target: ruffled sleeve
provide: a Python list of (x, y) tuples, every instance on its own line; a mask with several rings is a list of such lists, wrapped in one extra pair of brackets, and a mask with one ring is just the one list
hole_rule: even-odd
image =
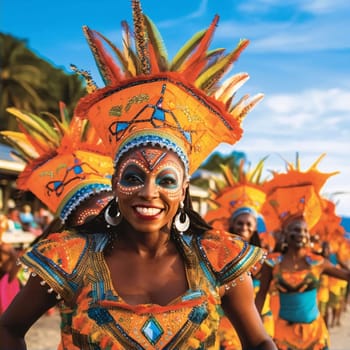
[(202, 267), (208, 277), (214, 285), (218, 286), (234, 284), (236, 279), (242, 277), (244, 273), (248, 273), (255, 274), (260, 269), (265, 257), (265, 251), (258, 247), (250, 245), (239, 236), (220, 230), (211, 230), (200, 236), (196, 240), (195, 245), (200, 257)]
[(84, 273), (87, 267), (88, 251), (93, 241), (87, 237), (69, 232), (50, 234), (47, 238), (39, 242), (24, 254), (20, 257), (20, 261), (38, 275), (60, 296), (66, 301), (72, 301), (81, 284)]

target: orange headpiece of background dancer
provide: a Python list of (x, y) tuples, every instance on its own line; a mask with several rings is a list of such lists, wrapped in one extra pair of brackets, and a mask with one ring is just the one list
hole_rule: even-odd
[(17, 119), (20, 129), (24, 132), (2, 131), (1, 134), (10, 145), (16, 149), (27, 164), (17, 180), (18, 189), (31, 191), (39, 199), (56, 215), (64, 222), (72, 211), (82, 202), (92, 195), (102, 192), (111, 191), (111, 179), (113, 172), (113, 163), (111, 158), (105, 154), (104, 148), (99, 137), (87, 122), (75, 117), (69, 122), (64, 104), (60, 103), (61, 120), (51, 115), (50, 119), (54, 125), (49, 124), (41, 117), (13, 108), (6, 109)]
[(322, 215), (320, 219), (317, 223), (312, 229), (310, 233), (313, 235), (318, 235), (321, 241), (327, 241), (329, 242), (339, 236), (343, 237), (345, 231), (341, 223), (341, 216), (337, 215), (335, 210), (336, 208), (335, 203), (323, 197), (322, 201), (323, 205), (323, 210)]
[[(101, 34), (86, 27), (83, 29), (105, 84), (106, 88), (96, 89), (88, 76), (89, 94), (81, 99), (75, 110), (77, 116), (89, 119), (101, 137), (115, 164), (130, 149), (138, 145), (154, 144), (175, 151), (183, 162), (187, 175), (192, 174), (217, 145), (223, 142), (233, 144), (239, 140), (242, 134), (241, 123), (246, 114), (263, 98), (261, 93), (250, 99), (247, 94), (237, 101), (233, 102), (234, 96), (238, 89), (248, 78), (248, 74), (242, 73), (230, 77), (224, 83), (218, 84), (248, 44), (248, 40), (241, 40), (235, 50), (226, 54), (223, 49), (208, 51), (209, 46), (218, 22), (218, 16), (215, 17), (209, 28), (193, 36), (176, 55), (171, 63), (168, 59), (166, 49), (155, 25), (142, 11), (139, 0), (132, 0), (134, 30), (133, 34), (127, 24), (123, 20), (123, 50), (119, 49)], [(109, 54), (105, 46), (109, 47), (118, 59), (119, 65)]]
[(205, 214), (205, 219), (216, 228), (221, 228), (225, 230), (229, 230), (229, 223), (237, 216), (244, 213), (248, 213), (256, 217), (260, 214), (261, 208), (265, 200), (266, 195), (262, 186), (263, 181), (261, 178), (264, 161), (266, 159), (262, 159), (252, 171), (244, 171), (244, 161), (241, 161), (239, 168), (236, 174), (226, 166), (222, 166), (222, 169), (225, 180), (225, 185), (221, 185), (222, 189), (215, 193), (212, 193), (210, 200), (210, 204), (214, 207)]
[(295, 167), (290, 163), (287, 162), (287, 173), (273, 173), (273, 178), (263, 184), (264, 189), (266, 193), (266, 201), (262, 209), (262, 213), (265, 219), (267, 231), (271, 232), (279, 230), (287, 224), (292, 219), (298, 217), (302, 217), (306, 220), (309, 229), (315, 226), (322, 214), (323, 210), (323, 202), (320, 193), (321, 189), (329, 177), (339, 172), (327, 173), (322, 173), (317, 170), (317, 166), (325, 154), (322, 154), (307, 171), (303, 172), (300, 169), (299, 159), (297, 157), (297, 163)]

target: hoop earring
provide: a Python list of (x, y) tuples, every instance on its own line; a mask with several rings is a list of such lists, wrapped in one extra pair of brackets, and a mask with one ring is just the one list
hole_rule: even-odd
[[(181, 234), (183, 234), (183, 232), (187, 231), (190, 225), (190, 219), (189, 217), (183, 209), (184, 208), (184, 204), (181, 200), (180, 205), (180, 209), (178, 213), (175, 217), (174, 220), (174, 225), (177, 231)], [(184, 219), (184, 221), (181, 220)]]
[(288, 243), (284, 242), (282, 242), (281, 245), (281, 251), (284, 252), (288, 247)]
[[(107, 227), (119, 225), (122, 219), (122, 216), (119, 210), (118, 202), (118, 198), (116, 196), (115, 200), (115, 204), (113, 203), (109, 204), (105, 211), (104, 216), (105, 220), (107, 223), (108, 224)], [(110, 215), (110, 211), (112, 210), (115, 211), (114, 216)], [(116, 205), (115, 206), (115, 207), (112, 206)]]

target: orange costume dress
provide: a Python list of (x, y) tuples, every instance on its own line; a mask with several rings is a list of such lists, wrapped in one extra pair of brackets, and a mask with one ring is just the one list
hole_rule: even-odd
[(309, 266), (309, 269), (291, 271), (283, 270), (280, 263), (283, 259), (283, 255), (279, 253), (272, 253), (268, 257), (265, 263), (272, 268), (274, 284), (279, 293), (280, 306), (278, 315), (275, 326), (276, 331), (274, 339), (279, 349), (284, 350), (324, 350), (329, 348), (330, 343), (329, 334), (324, 321), (319, 311), (317, 303), (317, 292), (320, 280), (323, 262), (324, 258), (320, 256), (310, 253), (305, 258)]
[(61, 304), (63, 317), (61, 327), (62, 335), (60, 349), (107, 349), (111, 350), (130, 349), (208, 349), (219, 349), (219, 339), (217, 333), (220, 317), (220, 305), (219, 286), (233, 286), (239, 279), (248, 278), (247, 274), (256, 269), (263, 256), (263, 252), (260, 248), (249, 245), (238, 236), (213, 230), (197, 236), (185, 235), (173, 237), (184, 259), (189, 289), (185, 294), (180, 296), (167, 305), (162, 306), (153, 304), (129, 305), (118, 295), (118, 286), (113, 285), (103, 252), (108, 242), (108, 236), (104, 234), (81, 235), (69, 232), (53, 234), (36, 245), (21, 257), (21, 261), (41, 277), (48, 285), (49, 291), (55, 291), (62, 300)]

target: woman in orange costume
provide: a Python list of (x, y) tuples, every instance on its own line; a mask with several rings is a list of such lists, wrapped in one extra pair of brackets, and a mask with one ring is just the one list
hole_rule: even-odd
[[(141, 11), (140, 2), (132, 1), (135, 29), (136, 51), (130, 46), (132, 41), (129, 29), (124, 22), (125, 55), (113, 46), (124, 67), (119, 67), (104, 50), (101, 35), (85, 27), (86, 34), (107, 86), (88, 95), (79, 102), (75, 112), (78, 117), (87, 118), (93, 123), (114, 161), (115, 170), (112, 182), (115, 198), (101, 215), (109, 226), (108, 230), (92, 225), (83, 232), (65, 232), (51, 235), (36, 245), (21, 258), (35, 273), (0, 320), (0, 340), (9, 348), (24, 349), (23, 338), (28, 328), (48, 307), (61, 301), (73, 308), (71, 329), (62, 329), (61, 347), (65, 349), (66, 340), (72, 340), (76, 349), (98, 348), (103, 349), (219, 349), (217, 331), (219, 319), (218, 309), (220, 304), (236, 328), (244, 348), (270, 350), (277, 349), (264, 330), (254, 304), (254, 294), (248, 273), (263, 258), (263, 251), (246, 243), (239, 237), (213, 230), (192, 210), (188, 190), (189, 177), (220, 142), (234, 143), (241, 135), (240, 118), (259, 100), (260, 96), (247, 103), (246, 99), (231, 107), (232, 94), (242, 80), (236, 76), (220, 89), (214, 86), (235, 60), (242, 47), (213, 63), (207, 49), (218, 20), (217, 16), (209, 29), (196, 37), (190, 46), (197, 49), (187, 58), (188, 50), (170, 67), (161, 48), (162, 41), (152, 22)], [(35, 294), (37, 298), (23, 310), (24, 301)], [(41, 282), (48, 283), (47, 292)], [(21, 313), (21, 321), (15, 316)]]
[[(101, 140), (88, 122), (75, 118), (67, 119), (68, 112), (61, 102), (60, 107), (60, 118), (51, 115), (50, 121), (46, 122), (39, 116), (14, 108), (8, 109), (12, 117), (15, 117), (19, 127), (23, 132), (4, 131), (0, 132), (4, 139), (27, 164), (23, 173), (19, 175), (17, 183), (20, 190), (29, 190), (55, 214), (55, 218), (43, 233), (34, 240), (31, 245), (35, 245), (52, 233), (57, 233), (66, 229), (82, 229), (113, 199), (111, 181), (113, 170), (113, 163), (111, 158), (106, 155)], [(62, 329), (69, 329), (71, 325), (72, 309), (60, 302), (59, 307)], [(28, 275), (22, 267), (19, 272), (22, 284), (26, 283)], [(66, 343), (67, 348), (73, 348), (73, 344)], [(100, 229), (103, 227), (100, 221)]]
[[(257, 229), (257, 222), (261, 208), (265, 200), (265, 194), (262, 188), (262, 183), (261, 176), (265, 159), (263, 159), (252, 169), (244, 169), (245, 162), (242, 160), (237, 171), (233, 171), (226, 166), (222, 166), (222, 172), (226, 183), (224, 184), (218, 181), (217, 186), (218, 189), (214, 191), (209, 203), (214, 207), (206, 213), (205, 219), (215, 228), (222, 228), (234, 234), (238, 234), (246, 241), (253, 245), (261, 247), (260, 238)], [(220, 321), (221, 347), (224, 349), (240, 349), (241, 346), (237, 334), (224, 314)], [(271, 311), (269, 307), (269, 293), (261, 315), (264, 326), (268, 334), (273, 338), (274, 326), (274, 322)], [(255, 273), (253, 277), (254, 288), (255, 294), (259, 288), (259, 280)]]
[[(345, 262), (345, 260), (342, 256), (342, 251), (341, 247), (345, 241), (344, 234), (345, 230), (341, 225), (341, 217), (336, 214), (335, 205), (333, 202), (327, 199), (323, 199), (323, 209), (322, 216), (316, 225), (312, 228), (311, 233), (314, 237), (318, 237), (320, 241), (326, 245), (328, 254), (327, 257), (334, 265), (338, 265), (345, 269), (349, 269)], [(332, 327), (340, 323), (343, 296), (347, 285), (347, 281), (323, 275), (321, 278), (321, 286), (319, 292), (319, 297), (323, 299), (321, 303), (322, 310), (325, 314), (327, 326)], [(314, 245), (313, 250), (317, 249)], [(328, 301), (326, 298), (328, 294)], [(326, 300), (327, 301), (326, 307), (325, 305)]]
[(349, 272), (335, 267), (326, 259), (311, 252), (309, 245), (310, 239), (309, 229), (316, 224), (322, 213), (322, 201), (319, 194), (321, 188), (331, 174), (324, 174), (317, 171), (316, 167), (321, 156), (307, 172), (301, 172), (298, 163), (295, 169), (292, 164), (288, 164), (288, 172), (279, 174), (275, 173), (273, 178), (265, 184), (267, 198), (263, 210), (267, 226), (271, 231), (279, 229), (285, 241), (285, 250), (281, 253), (271, 253), (262, 269), (261, 286), (256, 298), (257, 310), (261, 310), (265, 296), (272, 281), (279, 292), (280, 307), (275, 326), (275, 342), (280, 350), (304, 350), (329, 349), (330, 343), (328, 331), (317, 306), (317, 292), (321, 274), (323, 273), (348, 280), (350, 276)]

